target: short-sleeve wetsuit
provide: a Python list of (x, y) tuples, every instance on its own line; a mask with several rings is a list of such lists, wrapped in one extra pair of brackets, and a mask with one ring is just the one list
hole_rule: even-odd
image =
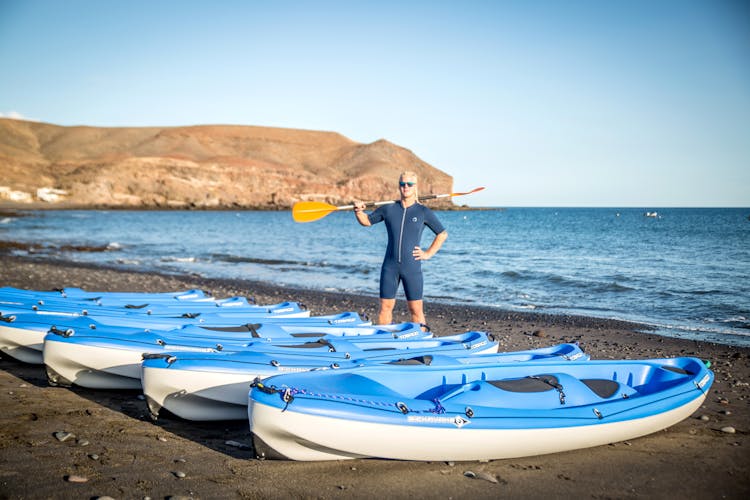
[(387, 299), (394, 299), (400, 282), (402, 282), (407, 300), (421, 300), (423, 296), (423, 278), (420, 260), (416, 260), (412, 253), (415, 246), (420, 246), (421, 237), (425, 226), (429, 227), (436, 235), (446, 230), (431, 209), (416, 202), (405, 210), (399, 200), (395, 203), (381, 206), (368, 215), (370, 223), (375, 224), (385, 220), (388, 237), (387, 247), (381, 270), (380, 283), (380, 298)]

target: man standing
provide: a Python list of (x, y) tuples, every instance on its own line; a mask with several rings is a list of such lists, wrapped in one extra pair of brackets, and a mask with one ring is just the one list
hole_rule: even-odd
[[(432, 210), (418, 202), (417, 175), (413, 172), (403, 172), (399, 179), (400, 200), (392, 204), (382, 205), (370, 214), (364, 212), (365, 204), (361, 202), (354, 203), (356, 220), (363, 226), (368, 226), (384, 221), (387, 229), (388, 242), (380, 277), (380, 301), (379, 324), (391, 324), (398, 285), (402, 282), (412, 322), (426, 323), (423, 307), (423, 280), (421, 261), (430, 259), (437, 253), (448, 236), (447, 232)], [(425, 251), (419, 246), (425, 225), (435, 233), (435, 238)]]

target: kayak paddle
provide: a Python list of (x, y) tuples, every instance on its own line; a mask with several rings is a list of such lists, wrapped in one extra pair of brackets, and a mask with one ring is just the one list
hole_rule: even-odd
[[(301, 201), (294, 204), (292, 211), (293, 221), (302, 223), (315, 221), (321, 219), (326, 216), (335, 211), (348, 210), (354, 209), (354, 205), (335, 206), (327, 203), (315, 201)], [(418, 197), (419, 201), (466, 195), (481, 191), (485, 187), (479, 187), (467, 192), (427, 195)], [(372, 202), (366, 202), (365, 205), (369, 207), (375, 207), (395, 203), (395, 199), (386, 201)]]

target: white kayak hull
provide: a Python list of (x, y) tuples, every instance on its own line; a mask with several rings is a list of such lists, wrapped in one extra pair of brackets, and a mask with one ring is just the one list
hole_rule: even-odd
[(640, 437), (667, 428), (690, 416), (704, 402), (715, 375), (698, 358), (685, 357), (644, 360), (606, 360), (559, 363), (519, 363), (472, 366), (367, 366), (350, 370), (281, 375), (253, 383), (249, 396), (248, 415), (257, 455), (298, 460), (331, 460), (366, 457), (408, 460), (441, 461), (491, 460), (522, 457), (587, 448)]
[(17, 328), (0, 324), (0, 351), (20, 361), (31, 364), (43, 364), (43, 348), (44, 338), (49, 328), (31, 329), (33, 328)]
[(664, 429), (688, 417), (700, 407), (705, 398), (700, 398), (671, 411), (636, 420), (569, 428), (527, 429), (472, 429), (468, 426), (460, 428), (409, 427), (345, 420), (318, 415), (304, 415), (256, 403), (251, 404), (250, 420), (255, 442), (256, 454), (270, 453), (269, 458), (279, 458), (303, 461), (335, 460), (377, 457), (418, 461), (468, 461), (518, 458), (599, 446), (636, 438)]
[(156, 419), (163, 408), (181, 418), (196, 421), (240, 420), (247, 419), (247, 394), (254, 377), (267, 377), (269, 373), (263, 373), (259, 369), (257, 373), (193, 372), (148, 366), (144, 366), (142, 370), (141, 381), (152, 418)]
[(110, 346), (79, 344), (55, 341), (54, 336), (50, 336), (44, 341), (43, 361), (47, 368), (48, 378), (51, 384), (68, 386), (74, 384), (83, 387), (98, 389), (141, 389), (140, 372), (141, 352), (125, 349), (114, 349)]

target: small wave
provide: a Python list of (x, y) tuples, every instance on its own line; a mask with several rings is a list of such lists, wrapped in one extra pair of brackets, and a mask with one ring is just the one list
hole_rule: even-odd
[(161, 262), (169, 262), (188, 263), (192, 263), (197, 262), (198, 259), (195, 257), (187, 257), (165, 256), (160, 259)]
[(428, 296), (432, 299), (439, 300), (447, 300), (445, 301), (452, 300), (460, 300), (450, 295), (431, 294)]
[(372, 274), (373, 268), (364, 266), (358, 267), (346, 264), (333, 263), (326, 261), (300, 261), (277, 259), (270, 259), (223, 254), (212, 254), (211, 257), (214, 261), (236, 264), (256, 264), (266, 266), (274, 266), (276, 270), (284, 272), (305, 270), (303, 268), (324, 269), (330, 269), (336, 271), (342, 271), (347, 273), (368, 274)]
[(1, 220), (0, 221), (1, 224), (8, 224), (14, 220), (15, 219), (8, 217), (6, 217)]
[(695, 290), (680, 292), (681, 293), (688, 295), (721, 295), (726, 293), (725, 291), (719, 290), (713, 289), (715, 290)]
[(0, 251), (20, 251), (33, 252), (42, 250), (45, 248), (41, 245), (36, 243), (27, 243), (15, 241), (0, 241)]
[(726, 290), (714, 289), (683, 289), (672, 288), (664, 290), (664, 293), (671, 295), (686, 297), (697, 296), (724, 295), (728, 295), (726, 294), (731, 293)]
[(698, 327), (684, 326), (686, 325), (653, 324), (657, 329), (677, 333), (683, 332), (684, 334), (695, 335), (698, 340), (706, 340), (705, 336), (709, 335), (718, 336), (725, 336), (732, 337), (750, 344), (750, 338), (747, 334), (721, 328), (714, 328), (702, 326)]
[[(57, 250), (65, 252), (95, 253), (111, 251), (112, 249), (107, 245), (61, 245), (57, 247)], [(50, 247), (53, 249), (55, 247)]]
[(622, 292), (633, 291), (637, 289), (615, 282), (612, 282), (608, 284), (604, 284), (600, 286), (601, 291), (607, 291)]
[(44, 254), (49, 254), (59, 252), (99, 253), (100, 252), (106, 252), (111, 250), (108, 245), (71, 245), (67, 244), (61, 245), (44, 245), (37, 243), (29, 243), (14, 241), (0, 241), (0, 251), (24, 251), (29, 253)]
[(121, 258), (116, 260), (117, 264), (130, 265), (139, 265), (142, 263), (138, 260), (134, 259), (129, 259)]
[(748, 319), (744, 316), (738, 316), (736, 317), (732, 317), (721, 321), (725, 322), (746, 322), (747, 320)]
[(704, 321), (711, 324), (721, 324), (732, 328), (736, 328), (746, 330), (750, 330), (750, 321), (744, 316), (740, 315), (726, 318), (716, 319), (712, 318), (708, 318)]
[(627, 292), (634, 291), (637, 289), (620, 283), (616, 281), (608, 281), (582, 280), (554, 274), (548, 277), (547, 280), (552, 283), (564, 287), (576, 288), (598, 292)]
[(211, 258), (218, 261), (230, 263), (245, 263), (269, 265), (305, 265), (308, 263), (277, 259), (267, 259), (252, 257), (248, 257), (224, 254), (212, 254)]

